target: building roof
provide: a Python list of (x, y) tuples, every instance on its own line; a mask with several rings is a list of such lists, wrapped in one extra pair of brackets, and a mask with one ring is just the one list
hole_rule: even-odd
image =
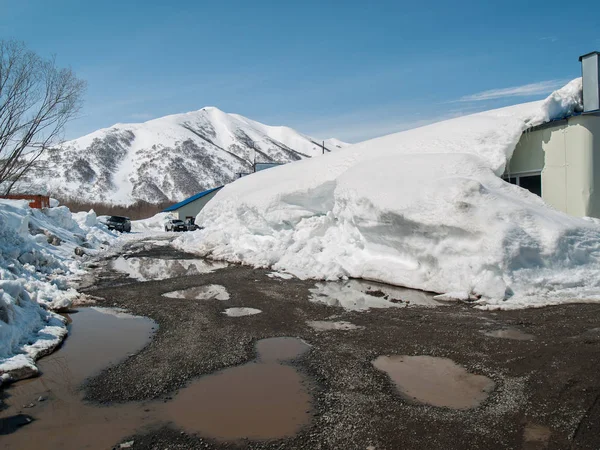
[(592, 55), (600, 55), (600, 52), (596, 51), (592, 51), (594, 52), (590, 52), (579, 57), (579, 61), (581, 61), (585, 58)]
[(220, 189), (225, 186), (220, 186), (218, 187), (201, 192), (190, 197), (163, 210), (163, 212), (169, 212), (174, 211), (194, 201), (207, 195)]

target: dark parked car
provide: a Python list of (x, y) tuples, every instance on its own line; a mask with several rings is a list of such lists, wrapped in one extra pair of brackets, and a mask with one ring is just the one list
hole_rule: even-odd
[(195, 219), (193, 218), (187, 218), (184, 223), (185, 223), (186, 226), (188, 231), (194, 231), (200, 229), (201, 229), (201, 227), (195, 224)]
[(169, 219), (165, 224), (165, 231), (187, 231), (187, 227), (185, 223), (181, 220), (177, 219)]
[(110, 230), (116, 230), (122, 232), (131, 232), (131, 222), (129, 218), (120, 216), (111, 216), (106, 219), (106, 224)]

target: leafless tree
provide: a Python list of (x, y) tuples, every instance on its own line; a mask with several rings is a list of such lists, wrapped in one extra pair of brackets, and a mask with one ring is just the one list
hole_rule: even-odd
[(76, 116), (81, 109), (83, 95), (86, 87), (85, 82), (77, 78), (71, 69), (58, 68), (54, 59), (44, 59), (28, 49), (21, 42), (0, 40), (0, 194), (8, 195), (17, 182), (33, 165), (45, 150), (59, 144), (65, 124)]

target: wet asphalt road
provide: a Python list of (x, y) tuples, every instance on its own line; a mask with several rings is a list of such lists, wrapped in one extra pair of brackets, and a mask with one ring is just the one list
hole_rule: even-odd
[[(85, 293), (98, 297), (98, 305), (123, 307), (135, 314), (150, 317), (160, 325), (151, 343), (138, 354), (88, 380), (84, 387), (86, 401), (108, 404), (154, 399), (168, 400), (192, 379), (253, 360), (256, 356), (254, 345), (258, 339), (279, 336), (300, 337), (313, 347), (292, 364), (309, 379), (313, 403), (311, 423), (293, 437), (283, 440), (219, 442), (202, 436), (189, 435), (168, 422), (158, 428), (142, 430), (132, 437), (134, 448), (165, 449), (232, 448), (381, 449), (492, 449), (533, 449), (600, 448), (600, 305), (586, 304), (507, 312), (484, 312), (462, 304), (435, 308), (411, 307), (353, 312), (308, 301), (314, 281), (288, 280), (267, 277), (269, 271), (234, 265), (206, 274), (140, 282), (110, 269), (110, 260), (95, 262)], [(379, 355), (401, 355), (426, 355), (449, 358), (473, 372), (492, 378), (497, 385), (487, 400), (477, 408), (462, 411), (421, 405), (402, 398), (388, 377), (370, 364)], [(213, 283), (224, 286), (232, 297), (225, 302), (163, 298), (162, 293)], [(194, 257), (167, 247), (134, 242), (122, 249), (127, 257), (149, 257), (169, 260)], [(332, 318), (363, 327), (353, 331), (315, 331), (305, 322)], [(485, 336), (483, 332), (509, 327), (534, 335), (535, 340), (521, 341)], [(221, 314), (225, 307), (257, 307), (263, 313), (234, 319)]]

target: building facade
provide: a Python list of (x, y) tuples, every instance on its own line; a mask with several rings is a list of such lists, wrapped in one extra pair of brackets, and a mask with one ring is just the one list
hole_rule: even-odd
[(600, 53), (592, 52), (581, 57), (583, 89), (583, 112), (527, 130), (522, 136), (508, 164), (503, 178), (541, 196), (544, 201), (555, 208), (571, 215), (582, 217), (586, 216), (600, 218)]
[(526, 131), (521, 138), (508, 165), (504, 178), (541, 196), (545, 202), (559, 210), (575, 216), (600, 217), (600, 112), (576, 115), (559, 121), (555, 121)]

